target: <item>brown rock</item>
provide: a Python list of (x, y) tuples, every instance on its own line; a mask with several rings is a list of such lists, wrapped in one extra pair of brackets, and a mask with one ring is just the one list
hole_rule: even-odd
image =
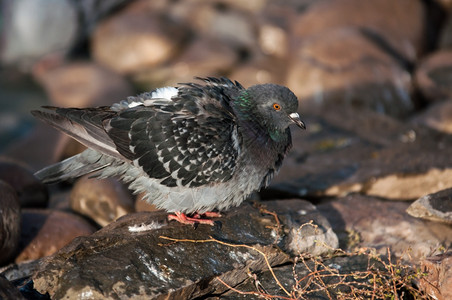
[(136, 212), (140, 212), (149, 211), (147, 212), (158, 211), (159, 209), (157, 207), (152, 204), (149, 203), (144, 200), (143, 201), (144, 193), (142, 193), (138, 195), (135, 201), (135, 210)]
[(441, 101), (433, 104), (428, 107), (426, 111), (414, 117), (412, 121), (417, 124), (421, 124), (436, 130), (441, 131), (445, 133), (452, 134), (452, 100), (448, 100), (446, 101)]
[[(296, 40), (302, 41), (308, 38), (313, 37), (320, 39), (326, 38), (325, 34), (333, 29), (338, 29), (351, 28), (360, 29), (365, 35), (369, 41), (382, 49), (390, 49), (402, 58), (412, 62), (416, 61), (417, 58), (423, 49), (425, 36), (424, 33), (424, 8), (421, 1), (404, 0), (395, 2), (390, 0), (364, 1), (356, 0), (341, 0), (339, 1), (320, 1), (310, 6), (307, 11), (299, 15), (298, 19), (293, 24), (293, 31)], [(354, 48), (349, 51), (354, 52), (360, 49)], [(337, 57), (343, 53), (338, 53)]]
[(105, 226), (123, 215), (133, 212), (133, 201), (130, 193), (125, 186), (116, 179), (112, 178), (104, 179), (90, 179), (88, 174), (78, 180), (71, 191), (70, 198), (70, 204), (72, 209), (77, 212), (88, 217), (100, 225)]
[(63, 64), (40, 72), (35, 72), (37, 78), (45, 88), (53, 104), (60, 107), (83, 107), (109, 105), (121, 100), (125, 99), (134, 92), (128, 82), (121, 76), (111, 71), (93, 63), (85, 62), (76, 62)]
[(124, 10), (100, 23), (94, 33), (92, 41), (92, 52), (96, 61), (120, 73), (129, 73), (155, 66), (168, 61), (179, 51), (183, 41), (188, 36), (187, 27), (178, 24), (161, 14), (155, 13), (152, 9), (152, 5), (148, 5), (147, 1), (137, 1), (127, 6)]
[(41, 207), (46, 206), (48, 199), (48, 195), (46, 187), (38, 180), (28, 168), (14, 161), (6, 159), (2, 159), (0, 162), (0, 180), (2, 180), (9, 184), (17, 193), (21, 207)]
[(0, 266), (10, 261), (16, 253), (19, 243), (21, 219), (19, 200), (15, 191), (10, 185), (0, 179)]
[(419, 260), (430, 254), (433, 249), (450, 244), (452, 240), (452, 228), (448, 225), (420, 220), (410, 216), (405, 212), (410, 203), (385, 201), (378, 198), (353, 194), (318, 205), (318, 209), (328, 220), (339, 237), (341, 248), (346, 249), (357, 247), (376, 247), (378, 254), (386, 255), (388, 246), (392, 254), (398, 257), (410, 255), (412, 259)]
[(452, 252), (448, 252), (443, 254), (442, 254), (431, 257), (429, 257), (422, 261), (421, 267), (423, 272), (427, 274), (427, 276), (421, 278), (419, 282), (420, 288), (428, 295), (434, 299), (443, 300), (452, 299)]
[(436, 52), (430, 55), (422, 61), (416, 71), (415, 77), (418, 88), (424, 97), (429, 101), (434, 101), (448, 99), (452, 99), (452, 50), (444, 50), (442, 51)]
[(16, 263), (24, 261), (36, 259), (53, 254), (75, 238), (79, 236), (89, 235), (95, 231), (94, 227), (80, 217), (76, 215), (64, 212), (51, 210), (25, 209), (22, 213), (22, 227), (21, 242), (22, 248), (19, 255), (15, 259)]
[(320, 35), (305, 39), (289, 66), (287, 84), (301, 100), (318, 105), (330, 104), (369, 108), (381, 113), (397, 116), (404, 116), (413, 110), (414, 106), (410, 95), (411, 91), (411, 75), (399, 65), (395, 59), (380, 49), (359, 31), (354, 29), (346, 28), (326, 31)]
[[(438, 43), (439, 48), (442, 49), (451, 49), (452, 47), (452, 14), (450, 13), (449, 12), (449, 16), (445, 22), (445, 23), (442, 28)], [(452, 11), (452, 1), (447, 0), (445, 0), (450, 2), (449, 5), (450, 8), (449, 11)]]
[(435, 193), (424, 196), (420, 198), (410, 205), (407, 210), (407, 213), (411, 215), (411, 216), (434, 221), (443, 222), (448, 224), (452, 224), (452, 187)]
[(283, 60), (278, 58), (266, 56), (259, 56), (246, 63), (241, 64), (228, 76), (239, 82), (244, 86), (247, 87), (257, 84), (270, 83), (283, 84), (285, 76), (286, 70), (286, 62)]
[(156, 87), (167, 86), (171, 86), (180, 83), (193, 81), (193, 76), (219, 76), (229, 71), (236, 63), (238, 59), (238, 53), (230, 46), (215, 39), (200, 37), (191, 42), (179, 57), (172, 62), (171, 65), (165, 65), (139, 72), (134, 75), (134, 81), (150, 90)]

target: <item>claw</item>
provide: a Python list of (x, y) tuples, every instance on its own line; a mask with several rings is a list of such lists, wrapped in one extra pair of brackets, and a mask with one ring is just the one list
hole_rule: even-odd
[(215, 224), (213, 220), (208, 219), (204, 219), (201, 217), (218, 217), (222, 216), (218, 213), (214, 212), (207, 212), (202, 214), (196, 213), (191, 217), (189, 217), (184, 213), (179, 212), (175, 212), (174, 216), (173, 214), (168, 215), (168, 220), (174, 220), (179, 222), (179, 223), (191, 225), (202, 224), (206, 224), (212, 226), (216, 225)]

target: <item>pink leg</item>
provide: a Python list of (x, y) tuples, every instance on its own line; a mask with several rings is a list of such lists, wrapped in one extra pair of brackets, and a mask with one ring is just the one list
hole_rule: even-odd
[[(215, 225), (214, 221), (213, 221), (209, 219), (202, 219), (200, 214), (196, 214), (192, 217), (188, 217), (186, 214), (179, 212), (175, 212), (174, 216), (173, 214), (168, 215), (168, 220), (174, 220), (179, 222), (183, 224), (193, 225), (196, 224), (205, 224), (213, 226)], [(219, 214), (215, 213), (213, 214), (218, 214), (214, 216), (219, 216)], [(202, 214), (206, 216), (208, 215), (204, 214)]]

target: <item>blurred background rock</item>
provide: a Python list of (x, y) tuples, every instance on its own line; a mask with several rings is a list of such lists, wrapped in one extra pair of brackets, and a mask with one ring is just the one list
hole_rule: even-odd
[[(85, 147), (31, 118), (29, 111), (44, 105), (75, 107), (108, 105), (132, 95), (158, 87), (191, 81), (194, 76), (226, 76), (247, 86), (259, 83), (271, 82), (286, 85), (299, 96), (301, 116), (317, 115), (326, 116), (331, 124), (341, 127), (347, 138), (330, 139), (338, 133), (321, 122), (312, 122), (308, 128), (312, 135), (329, 130), (323, 142), (314, 147), (306, 146), (309, 139), (295, 141), (297, 148), (292, 156), (293, 163), (275, 182), (293, 178), (303, 166), (314, 173), (320, 167), (331, 170), (331, 165), (367, 158), (371, 151), (374, 159), (377, 151), (398, 141), (411, 142), (417, 136), (400, 124), (418, 124), (449, 135), (452, 130), (452, 0), (250, 0), (246, 1), (228, 0), (0, 0), (0, 154), (5, 157), (0, 166), (0, 193), (8, 194), (10, 201), (18, 201), (24, 210), (21, 223), (26, 224), (27, 219), (38, 218), (49, 229), (58, 218), (71, 219), (66, 216), (48, 212), (49, 208), (88, 216), (88, 224), (78, 217), (63, 224), (70, 227), (82, 223), (81, 230), (62, 230), (58, 234), (87, 234), (141, 205), (133, 202), (132, 198), (119, 182), (105, 181), (99, 189), (105, 189), (105, 204), (98, 204), (100, 209), (85, 211), (81, 210), (97, 193), (84, 194), (84, 187), (89, 185), (84, 178), (76, 184), (77, 190), (70, 192), (72, 185), (51, 186), (47, 188), (32, 180), (32, 173), (42, 167), (82, 151)], [(362, 136), (357, 156), (342, 159), (319, 157), (319, 163), (309, 165), (309, 153), (324, 153), (345, 148), (349, 151)], [(415, 193), (421, 195), (437, 191), (430, 188)], [(400, 167), (397, 172), (409, 171), (415, 173), (417, 169)], [(13, 182), (6, 180), (11, 174), (18, 174)], [(347, 109), (348, 113), (333, 113), (339, 109)], [(15, 257), (37, 257), (30, 254), (22, 254)], [(381, 117), (361, 113), (367, 110)], [(24, 249), (27, 245), (16, 246), (10, 249)], [(356, 191), (356, 185), (352, 185), (347, 191)], [(359, 116), (360, 123), (349, 120)], [(423, 165), (422, 173), (432, 166)], [(19, 195), (12, 195), (11, 185)], [(14, 224), (14, 236), (19, 235)]]

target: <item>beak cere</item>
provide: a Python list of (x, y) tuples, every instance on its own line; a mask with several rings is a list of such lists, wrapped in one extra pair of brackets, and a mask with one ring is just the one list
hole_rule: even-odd
[(305, 123), (301, 120), (299, 114), (297, 113), (293, 113), (289, 114), (289, 117), (292, 121), (295, 124), (299, 127), (303, 129), (306, 129)]

